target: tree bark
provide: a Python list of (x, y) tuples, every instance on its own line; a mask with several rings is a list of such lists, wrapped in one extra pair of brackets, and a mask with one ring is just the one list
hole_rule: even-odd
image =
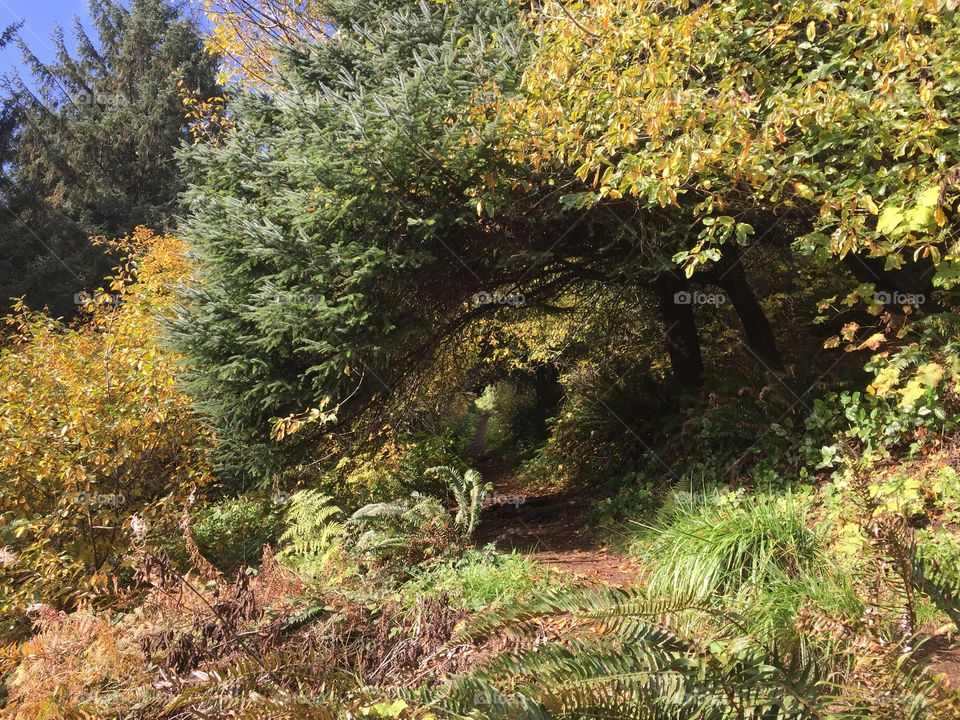
[(771, 326), (765, 313), (748, 281), (741, 262), (739, 249), (732, 246), (724, 249), (723, 258), (712, 271), (709, 281), (724, 290), (731, 302), (741, 322), (746, 343), (752, 352), (765, 362), (774, 366), (779, 366), (782, 358)]
[(703, 364), (699, 336), (694, 317), (688, 282), (675, 274), (665, 273), (658, 277), (653, 286), (658, 298), (661, 315), (665, 328), (665, 341), (675, 379), (682, 384), (698, 388), (703, 382)]

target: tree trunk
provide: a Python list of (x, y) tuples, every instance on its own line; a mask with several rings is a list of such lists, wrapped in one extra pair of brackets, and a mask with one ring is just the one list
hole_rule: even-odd
[(703, 363), (698, 332), (695, 322), (689, 286), (686, 280), (674, 274), (663, 274), (653, 283), (659, 302), (661, 315), (665, 328), (665, 340), (675, 379), (682, 384), (698, 388), (703, 383)]
[(765, 362), (775, 367), (780, 365), (781, 357), (773, 331), (763, 309), (751, 287), (742, 266), (739, 249), (735, 247), (724, 248), (723, 258), (712, 272), (710, 282), (723, 289), (737, 312), (743, 329), (746, 343), (752, 352)]

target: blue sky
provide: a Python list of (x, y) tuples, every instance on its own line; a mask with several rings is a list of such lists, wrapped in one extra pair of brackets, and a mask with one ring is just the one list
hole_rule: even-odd
[[(61, 24), (67, 32), (68, 42), (74, 16), (87, 17), (87, 0), (0, 0), (0, 29), (16, 21), (23, 20), (24, 24), (20, 32), (21, 36), (38, 56), (43, 60), (50, 60), (54, 54), (50, 37), (55, 24)], [(9, 47), (0, 52), (0, 74), (8, 73), (20, 66), (20, 51), (15, 47)]]
[[(83, 20), (89, 18), (87, 0), (0, 0), (0, 30), (17, 21), (23, 20), (24, 24), (20, 32), (21, 36), (42, 61), (52, 60), (54, 52), (50, 37), (55, 25), (60, 24), (64, 29), (67, 44), (71, 49), (74, 45), (72, 38), (73, 17), (78, 16)], [(0, 75), (7, 74), (21, 66), (19, 49), (14, 46), (0, 51)], [(192, 12), (197, 12), (198, 6), (195, 0), (182, 0), (182, 4), (188, 6)], [(124, 5), (129, 7), (129, 0), (119, 0)]]

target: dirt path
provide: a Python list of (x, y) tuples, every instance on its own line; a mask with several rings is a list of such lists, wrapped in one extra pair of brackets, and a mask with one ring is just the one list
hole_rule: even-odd
[(558, 494), (533, 494), (518, 483), (514, 469), (502, 459), (487, 453), (485, 438), (489, 418), (485, 415), (478, 424), (477, 433), (471, 445), (471, 452), (476, 466), (486, 481), (493, 484), (477, 535), (478, 545), (494, 543), (499, 550), (523, 552), (544, 565), (580, 575), (586, 580), (624, 587), (634, 583), (639, 570), (630, 560), (610, 550), (596, 531), (588, 527), (593, 496), (584, 491)]

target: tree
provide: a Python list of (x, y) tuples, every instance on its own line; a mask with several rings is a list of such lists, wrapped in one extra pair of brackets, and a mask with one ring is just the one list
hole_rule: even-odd
[[(538, 166), (559, 163), (592, 184), (581, 204), (630, 201), (643, 213), (665, 213), (686, 238), (675, 255), (689, 277), (716, 262), (730, 248), (763, 240), (793, 244), (794, 249), (821, 262), (840, 259), (856, 278), (883, 291), (929, 295), (934, 285), (952, 286), (957, 273), (954, 243), (958, 148), (954, 117), (957, 81), (956, 16), (952, 2), (906, 3), (805, 2), (782, 4), (735, 0), (706, 4), (691, 0), (603, 0), (594, 3), (545, 4), (538, 18), (543, 41), (524, 77), (523, 92), (508, 111), (517, 128), (514, 150)], [(756, 315), (747, 296), (741, 317)]]
[[(247, 93), (232, 106), (237, 128), (222, 144), (194, 146), (184, 159), (191, 184), (184, 232), (201, 262), (200, 282), (177, 328), (177, 341), (193, 361), (192, 392), (219, 429), (218, 452), (224, 474), (262, 479), (272, 466), (297, 461), (299, 435), (281, 450), (270, 440), (272, 419), (311, 409), (338, 414), (346, 422), (366, 407), (396, 398), (394, 390), (407, 371), (427, 365), (439, 338), (448, 336), (466, 319), (459, 316), (471, 294), (499, 287), (501, 271), (519, 272), (500, 264), (506, 237), (490, 204), (478, 215), (476, 187), (501, 159), (487, 154), (488, 142), (472, 132), (471, 103), (514, 81), (518, 53), (523, 51), (516, 7), (505, 0), (474, 0), (462, 3), (370, 2), (359, 0), (323, 8), (337, 30), (335, 38), (292, 51), (277, 72), (278, 85), (269, 94)], [(532, 241), (547, 248), (556, 228), (540, 229), (525, 220)], [(475, 307), (476, 316), (492, 309)]]
[(24, 61), (32, 77), (29, 82), (16, 76), (6, 82), (18, 125), (11, 174), (12, 187), (7, 198), (10, 220), (4, 239), (10, 253), (21, 261), (10, 267), (2, 283), (7, 295), (27, 293), (34, 304), (50, 303), (59, 313), (73, 309), (73, 296), (99, 279), (109, 264), (101, 253), (93, 251), (86, 238), (92, 235), (119, 236), (142, 224), (159, 229), (171, 227), (182, 185), (173, 155), (186, 136), (181, 86), (206, 98), (217, 93), (214, 79), (216, 59), (204, 52), (199, 28), (181, 15), (177, 7), (160, 0), (135, 0), (129, 10), (114, 0), (91, 0), (90, 15), (97, 39), (91, 38), (77, 20), (73, 26), (78, 51), (74, 58), (67, 49), (61, 28), (55, 31), (56, 60), (43, 64), (21, 40)]

